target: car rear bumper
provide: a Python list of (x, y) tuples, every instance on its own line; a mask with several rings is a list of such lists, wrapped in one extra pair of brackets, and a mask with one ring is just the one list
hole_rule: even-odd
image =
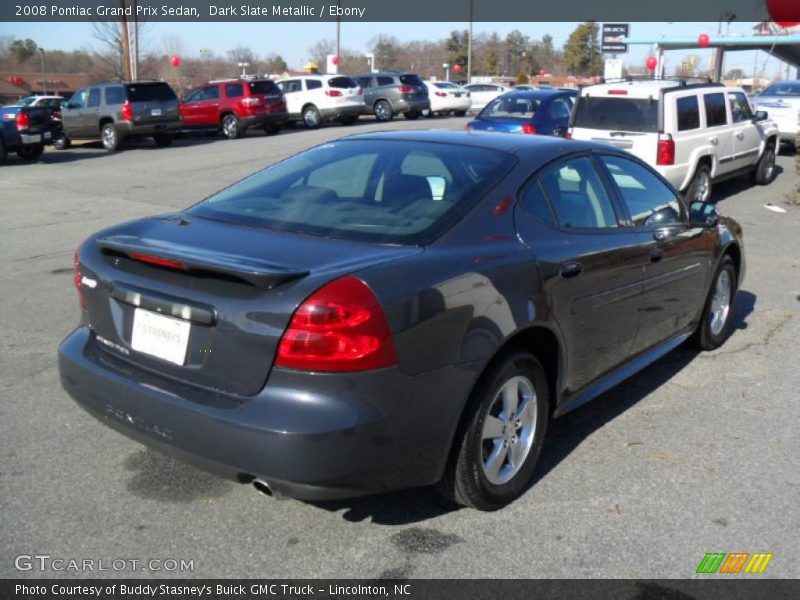
[(348, 104), (320, 109), (320, 114), (325, 119), (334, 119), (349, 116), (356, 116), (362, 114), (365, 108), (363, 103), (354, 103), (352, 104)]
[(169, 121), (152, 123), (138, 123), (122, 122), (117, 124), (117, 130), (123, 136), (147, 136), (177, 133), (182, 130), (182, 120)]
[(247, 482), (259, 477), (281, 494), (302, 499), (325, 499), (345, 497), (431, 484), (440, 478), (474, 372), (470, 367), (453, 368), (411, 377), (394, 368), (358, 374), (312, 374), (273, 369), (266, 387), (254, 397), (234, 397), (179, 383), (141, 369), (99, 347), (88, 327), (79, 327), (63, 341), (59, 349), (59, 369), (62, 386), (79, 405), (107, 425), (148, 446), (224, 476)]
[(421, 98), (417, 98), (407, 99), (403, 98), (392, 101), (395, 112), (420, 111), (430, 109), (430, 99), (426, 96)]
[(261, 113), (250, 115), (240, 117), (240, 122), (246, 127), (257, 127), (266, 125), (283, 124), (288, 120), (288, 114), (285, 112), (267, 113)]

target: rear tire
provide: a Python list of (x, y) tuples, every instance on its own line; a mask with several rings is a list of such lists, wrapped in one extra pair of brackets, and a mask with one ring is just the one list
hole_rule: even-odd
[(173, 143), (174, 137), (171, 135), (155, 135), (154, 140), (155, 144), (159, 147), (165, 147), (169, 146)]
[(311, 129), (318, 129), (322, 123), (322, 118), (319, 111), (315, 105), (309, 105), (303, 109), (302, 116), (306, 128)]
[(776, 153), (775, 143), (769, 143), (765, 149), (755, 168), (752, 173), (752, 182), (758, 185), (767, 185), (775, 179), (776, 173), (775, 165)]
[(69, 149), (72, 144), (71, 139), (64, 133), (62, 133), (57, 136), (53, 142), (55, 149), (60, 151)]
[(702, 318), (692, 341), (699, 349), (707, 351), (716, 349), (722, 345), (730, 335), (732, 318), (734, 312), (736, 295), (738, 287), (738, 278), (734, 263), (730, 256), (725, 255), (722, 259), (716, 272), (704, 306)]
[(394, 111), (391, 105), (388, 101), (384, 100), (380, 100), (374, 104), (374, 112), (376, 119), (380, 122), (388, 122), (393, 120), (394, 116)]
[(107, 152), (114, 152), (118, 151), (121, 145), (120, 137), (113, 123), (105, 123), (101, 129), (101, 141), (104, 148)]
[(26, 161), (30, 161), (37, 160), (43, 154), (44, 148), (41, 144), (37, 145), (24, 146), (18, 150), (18, 154), (20, 158)]
[(698, 200), (706, 202), (710, 201), (712, 190), (712, 183), (710, 167), (704, 163), (698, 166), (687, 189), (685, 196), (688, 203), (690, 203)]
[(222, 131), (226, 138), (231, 140), (240, 138), (244, 133), (244, 129), (235, 114), (226, 114), (222, 119)]
[(445, 501), (485, 511), (497, 510), (518, 498), (530, 482), (543, 445), (549, 416), (549, 393), (546, 375), (539, 361), (532, 354), (516, 351), (502, 358), (481, 378), (472, 393), (454, 440), (454, 445), (443, 478), (436, 488)]

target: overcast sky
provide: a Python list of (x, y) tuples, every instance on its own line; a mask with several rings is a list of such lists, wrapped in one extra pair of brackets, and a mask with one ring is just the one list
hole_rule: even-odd
[[(335, 23), (304, 23), (162, 23), (150, 24), (147, 49), (157, 53), (168, 52), (168, 40), (179, 39), (186, 55), (198, 55), (200, 48), (208, 48), (220, 55), (239, 45), (250, 46), (260, 57), (274, 52), (280, 54), (292, 68), (300, 68), (309, 58), (308, 48), (320, 39), (335, 37)], [(440, 23), (421, 22), (407, 23), (345, 23), (341, 25), (341, 47), (367, 53), (370, 39), (379, 34), (393, 35), (402, 41), (418, 39), (444, 39), (453, 29), (464, 29), (469, 25), (464, 22)], [(0, 34), (32, 39), (43, 48), (70, 50), (90, 47), (95, 44), (90, 23), (4, 23), (0, 24)], [(535, 40), (549, 32), (558, 48), (563, 44), (577, 23), (531, 23), (475, 23), (474, 34), (496, 32), (502, 36), (515, 29)], [(642, 38), (695, 36), (705, 32), (716, 36), (718, 23), (636, 23), (631, 24), (630, 36)], [(728, 53), (725, 60), (725, 71), (739, 67), (749, 76), (755, 65), (769, 78), (779, 70), (781, 64), (762, 52)], [(646, 46), (632, 46), (629, 53), (621, 57), (629, 64), (642, 65), (652, 50)], [(754, 23), (733, 23), (730, 28), (730, 35), (751, 35)], [(667, 72), (680, 63), (687, 52), (667, 53)], [(707, 68), (710, 62), (711, 51), (698, 49), (695, 53), (700, 68)]]

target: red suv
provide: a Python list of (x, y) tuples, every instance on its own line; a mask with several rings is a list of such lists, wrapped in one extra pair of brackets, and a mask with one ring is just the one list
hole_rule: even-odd
[(192, 90), (184, 97), (180, 106), (180, 110), (185, 129), (220, 129), (230, 139), (240, 138), (249, 127), (261, 127), (269, 134), (274, 134), (280, 131), (287, 119), (287, 110), (283, 94), (273, 81), (266, 79), (232, 79), (220, 81), (213, 81)]

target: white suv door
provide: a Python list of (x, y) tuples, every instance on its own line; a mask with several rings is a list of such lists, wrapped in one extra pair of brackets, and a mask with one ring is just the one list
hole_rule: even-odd
[(292, 119), (300, 116), (303, 103), (302, 93), (303, 87), (301, 79), (289, 79), (277, 82), (278, 87), (280, 88), (284, 95), (287, 107), (287, 111)]
[(733, 91), (727, 93), (730, 106), (733, 126), (734, 167), (738, 169), (754, 166), (758, 160), (760, 152), (762, 136), (759, 125), (753, 121), (754, 116), (744, 92)]
[(715, 177), (735, 170), (734, 159), (733, 129), (730, 122), (729, 107), (724, 91), (714, 91), (702, 93), (706, 128), (709, 143), (714, 147), (717, 163)]

